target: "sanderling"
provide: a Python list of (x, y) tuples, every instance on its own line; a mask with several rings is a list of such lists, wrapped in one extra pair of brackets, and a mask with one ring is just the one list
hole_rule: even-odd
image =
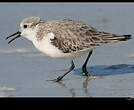
[(67, 59), (71, 61), (71, 66), (68, 71), (63, 74), (53, 81), (59, 82), (57, 81), (59, 81), (66, 75), (74, 69), (75, 67), (73, 60), (78, 57), (81, 56), (86, 53), (89, 53), (85, 62), (82, 67), (83, 75), (89, 76), (86, 66), (87, 66), (87, 63), (94, 49), (104, 44), (108, 43), (112, 43), (121, 41), (125, 41), (129, 39), (131, 39), (131, 35), (118, 35), (105, 32), (98, 30), (97, 29), (86, 24), (80, 21), (77, 21), (69, 19), (56, 20), (50, 21), (46, 21), (39, 17), (28, 17), (30, 18), (25, 18), (20, 24), (20, 25), (21, 30), (13, 34), (6, 38), (7, 39), (8, 39), (13, 36), (17, 35), (17, 36), (10, 40), (8, 43), (10, 43), (17, 38), (21, 37), (22, 36), (26, 37), (28, 39), (33, 42), (34, 46), (40, 51), (51, 57), (56, 58)]

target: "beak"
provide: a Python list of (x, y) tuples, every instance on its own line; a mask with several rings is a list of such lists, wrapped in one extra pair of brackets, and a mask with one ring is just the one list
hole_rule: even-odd
[(22, 33), (19, 31), (15, 33), (7, 37), (6, 36), (6, 40), (16, 35), (17, 35), (17, 36), (11, 39), (8, 43), (8, 44), (15, 40), (16, 39), (22, 36), (20, 34)]

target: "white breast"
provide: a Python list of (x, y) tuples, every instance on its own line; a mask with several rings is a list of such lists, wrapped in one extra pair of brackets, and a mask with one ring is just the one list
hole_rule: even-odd
[(54, 34), (53, 33), (49, 33), (46, 37), (45, 35), (44, 37), (41, 41), (37, 41), (33, 42), (33, 43), (37, 49), (49, 56), (52, 57), (56, 58), (60, 56), (62, 53), (62, 51), (61, 51), (57, 48), (51, 44), (51, 40), (49, 39), (54, 39)]
[(54, 39), (54, 34), (53, 33), (49, 33), (46, 37), (45, 35), (44, 38), (40, 41), (33, 41), (33, 43), (37, 49), (44, 53), (48, 56), (55, 58), (72, 59), (71, 60), (84, 54), (88, 52), (89, 51), (91, 50), (89, 49), (87, 49), (82, 51), (71, 53), (64, 53), (56, 47), (55, 46), (51, 44), (51, 40), (49, 39)]

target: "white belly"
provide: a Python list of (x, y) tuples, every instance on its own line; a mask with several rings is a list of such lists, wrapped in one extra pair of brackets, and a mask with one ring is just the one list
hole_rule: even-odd
[(34, 46), (38, 49), (38, 50), (44, 53), (48, 56), (55, 58), (68, 59), (73, 60), (73, 59), (83, 55), (84, 54), (92, 50), (93, 49), (88, 49), (76, 52), (68, 53), (64, 53), (56, 47), (54, 46), (49, 42), (43, 41), (45, 42), (40, 42), (40, 44)]
[(48, 56), (55, 58), (68, 59), (72, 60), (73, 59), (78, 57), (92, 50), (93, 49), (86, 49), (81, 51), (70, 53), (64, 53), (56, 47), (55, 46), (51, 44), (50, 38), (52, 38), (50, 36), (46, 36), (45, 38), (40, 41), (34, 41), (33, 43), (38, 50), (44, 53)]

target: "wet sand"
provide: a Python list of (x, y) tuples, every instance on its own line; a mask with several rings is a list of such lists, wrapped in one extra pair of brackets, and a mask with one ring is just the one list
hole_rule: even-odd
[(95, 50), (94, 51), (88, 64), (88, 68), (89, 73), (96, 77), (89, 78), (82, 76), (81, 67), (87, 55), (85, 55), (75, 60), (76, 69), (70, 73), (61, 81), (59, 83), (55, 83), (47, 80), (53, 79), (57, 77), (67, 70), (70, 66), (70, 62), (65, 60), (53, 59), (41, 53), (35, 49), (31, 42), (23, 38), (15, 40), (12, 44), (8, 45), (5, 38), (19, 29), (19, 24), (22, 19), (26, 17), (33, 16), (38, 16), (42, 17), (47, 20), (60, 19), (65, 18), (69, 18), (84, 21), (84, 22), (97, 28), (104, 31), (119, 34), (129, 34), (134, 35), (134, 21), (133, 23), (134, 15), (131, 13), (134, 8), (134, 3), (120, 3), (116, 4), (112, 3), (81, 3), (76, 3), (71, 4), (67, 3), (62, 3), (62, 5), (57, 3), (24, 3), (26, 4), (20, 3), (0, 3), (0, 12), (2, 15), (0, 18), (0, 31), (1, 35), (0, 40), (0, 96), (3, 97), (61, 97), (113, 97), (130, 96), (134, 96), (134, 88), (133, 84), (134, 78), (134, 60), (133, 56), (134, 52), (133, 45), (134, 40), (113, 44), (105, 45)]

